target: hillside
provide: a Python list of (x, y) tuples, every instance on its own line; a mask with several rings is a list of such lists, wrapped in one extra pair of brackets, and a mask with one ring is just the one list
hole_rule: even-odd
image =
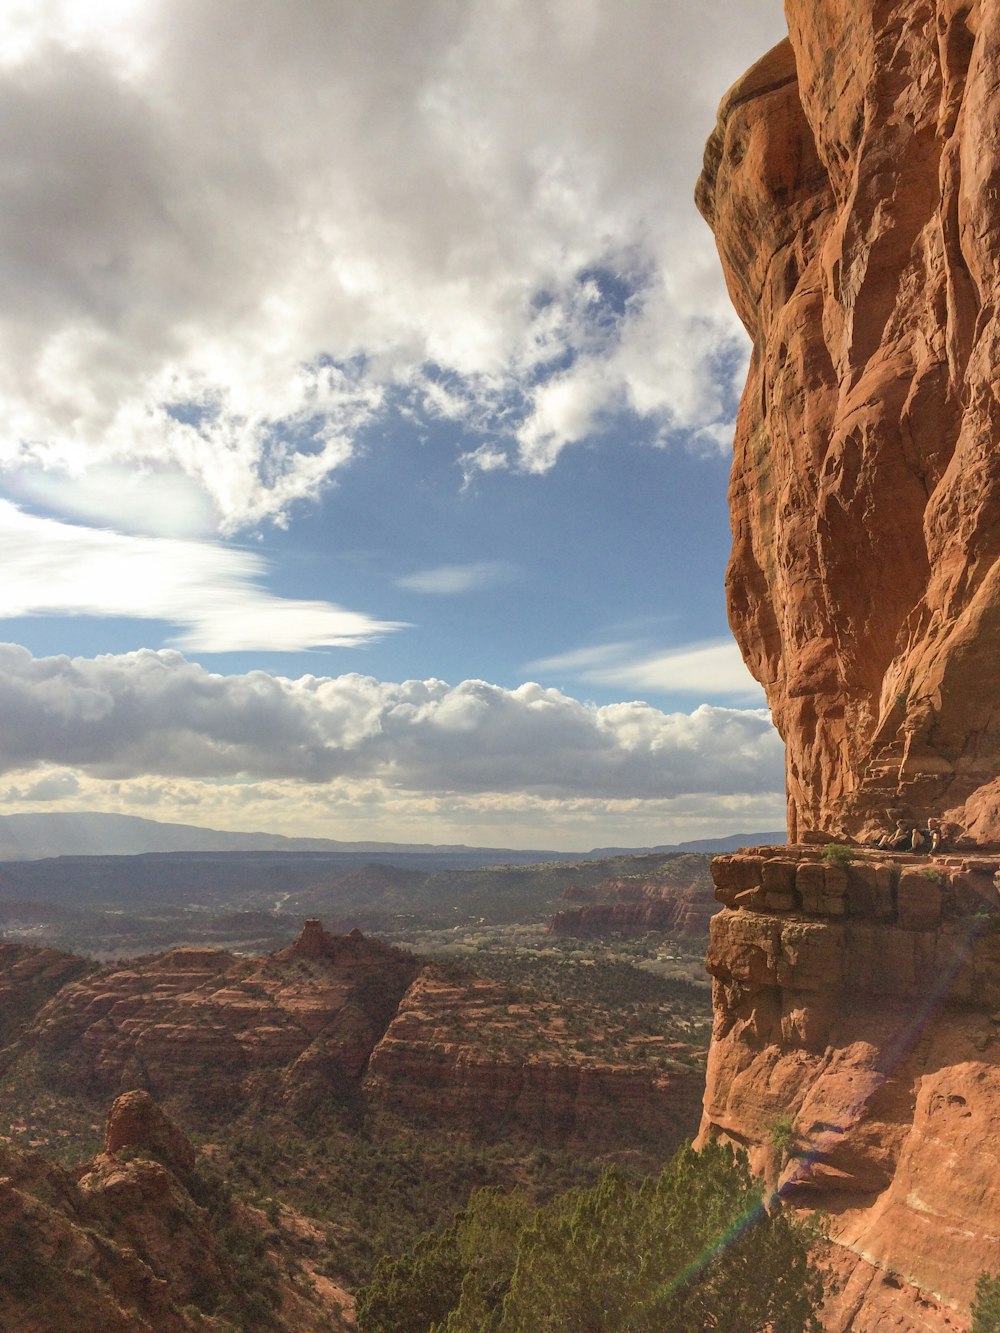
[[(476, 1185), (520, 1183), (541, 1201), (568, 1184), (593, 1182), (603, 1163), (615, 1161), (631, 1172), (656, 1169), (697, 1126), (710, 1021), (707, 995), (684, 981), (665, 980), (626, 962), (603, 962), (569, 953), (494, 952), (462, 962), (431, 962), (358, 933), (332, 935), (313, 919), (290, 945), (262, 957), (240, 957), (219, 949), (189, 948), (103, 965), (51, 950), (0, 941), (0, 995), (11, 1020), (0, 1032), (0, 1115), (9, 1133), (0, 1152), (44, 1155), (28, 1173), (26, 1196), (44, 1195), (46, 1173), (72, 1165), (72, 1178), (106, 1180), (141, 1213), (147, 1206), (122, 1179), (123, 1163), (100, 1160), (100, 1127), (110, 1102), (122, 1089), (154, 1099), (203, 1149), (203, 1165), (252, 1231), (266, 1237), (245, 1244), (256, 1254), (278, 1250), (294, 1271), (311, 1266), (297, 1284), (306, 1293), (319, 1282), (318, 1304), (365, 1279), (375, 1261), (451, 1215)], [(185, 1251), (188, 1215), (201, 1224), (181, 1188), (160, 1174), (148, 1186), (167, 1200), (164, 1224)], [(149, 1266), (182, 1306), (192, 1278), (178, 1275), (188, 1261), (170, 1252)], [(52, 1255), (34, 1228), (58, 1225), (28, 1200), (17, 1205), (25, 1218), (27, 1250)], [(97, 1274), (97, 1286), (116, 1282), (114, 1255)], [(214, 1242), (200, 1232), (209, 1267)], [(37, 1291), (47, 1270), (42, 1264), (32, 1280)]]

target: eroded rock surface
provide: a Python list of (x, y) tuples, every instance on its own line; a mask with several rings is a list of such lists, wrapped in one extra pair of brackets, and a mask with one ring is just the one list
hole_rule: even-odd
[(712, 865), (723, 910), (713, 919), (708, 965), (713, 977), (714, 1024), (701, 1136), (720, 1136), (747, 1147), (755, 1166), (792, 1202), (827, 1214), (839, 1287), (825, 1314), (828, 1333), (965, 1329), (977, 1275), (997, 1268), (1000, 1192), (996, 1144), (1000, 1138), (1000, 899), (994, 883), (1000, 858), (863, 853), (827, 858), (809, 847), (781, 847), (720, 858)]
[(20, 1151), (0, 1139), (0, 1327), (23, 1333), (225, 1333), (234, 1328), (267, 1328), (280, 1333), (345, 1333), (354, 1326), (352, 1303), (346, 1293), (313, 1276), (308, 1262), (257, 1212), (216, 1188), (209, 1193), (195, 1170), (195, 1152), (185, 1137), (145, 1092), (130, 1092), (117, 1100), (109, 1118), (104, 1152), (72, 1171), (51, 1164), (38, 1154)]
[(141, 1087), (158, 1098), (179, 1098), (197, 1118), (227, 1115), (256, 1095), (298, 1104), (342, 1095), (359, 1080), (370, 1055), (420, 966), (411, 955), (358, 934), (334, 937), (313, 920), (289, 948), (261, 958), (241, 958), (214, 948), (180, 948), (118, 967), (108, 965), (62, 988), (36, 1015), (24, 1038), (47, 1054), (77, 1062), (81, 1076), (107, 1092)]
[[(141, 1149), (181, 1175), (189, 1168), (190, 1146), (175, 1139), (156, 1102), (162, 1098), (196, 1128), (215, 1130), (252, 1105), (304, 1115), (341, 1109), (439, 1125), (469, 1137), (518, 1135), (555, 1145), (576, 1144), (602, 1151), (687, 1138), (697, 1126), (703, 1085), (704, 1045), (695, 1033), (689, 1042), (654, 1031), (623, 1031), (629, 1015), (589, 1014), (462, 971), (425, 966), (417, 957), (356, 932), (334, 936), (313, 918), (292, 945), (268, 956), (245, 959), (217, 949), (187, 948), (77, 973), (43, 1004), (40, 996), (32, 1019), (0, 1056), (16, 1072), (39, 1055), (64, 1093), (77, 1086), (106, 1095), (120, 1092), (107, 1127), (106, 1150)], [(26, 949), (10, 958), (15, 976), (49, 967), (48, 951)], [(0, 995), (5, 980), (0, 957)]]
[(445, 1115), (456, 1132), (496, 1140), (517, 1133), (556, 1147), (624, 1148), (647, 1142), (681, 1142), (696, 1124), (704, 1076), (696, 1049), (652, 1033), (629, 1042), (630, 1060), (611, 1061), (565, 1031), (565, 1014), (546, 1003), (512, 999), (506, 987), (482, 978), (451, 977), (430, 966), (417, 978), (370, 1061), (364, 1084), (367, 1100), (381, 1108), (402, 1112), (411, 1119), (436, 1121)]
[(549, 929), (554, 935), (582, 938), (611, 935), (634, 936), (659, 931), (681, 937), (707, 937), (709, 918), (717, 910), (709, 868), (704, 864), (678, 880), (676, 872), (668, 879), (651, 874), (613, 877), (588, 887), (572, 887), (562, 893), (563, 900), (581, 905), (563, 908), (553, 916)]
[(997, 461), (1000, 264), (1000, 0), (786, 0), (790, 37), (760, 61), (725, 97), (698, 191), (698, 203), (715, 232), (732, 299), (754, 342), (753, 357), (738, 419), (731, 496), (734, 543), (727, 584), (731, 623), (787, 745), (788, 821), (791, 841), (822, 833), (856, 834), (885, 826), (885, 810), (908, 817), (944, 814), (964, 839), (984, 845), (1000, 842), (1000, 473)]

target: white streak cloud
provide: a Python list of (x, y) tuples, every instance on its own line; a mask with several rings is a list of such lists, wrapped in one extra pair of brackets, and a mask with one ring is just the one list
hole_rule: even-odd
[(450, 596), (490, 587), (510, 581), (517, 573), (507, 561), (484, 561), (440, 566), (398, 577), (396, 581), (397, 586), (423, 594)]
[(379, 621), (324, 601), (278, 598), (260, 586), (267, 572), (266, 562), (254, 553), (213, 543), (131, 535), (70, 525), (24, 513), (8, 501), (0, 500), (0, 559), (5, 573), (0, 586), (0, 618), (59, 614), (130, 617), (163, 620), (182, 627), (173, 640), (175, 646), (205, 652), (294, 651), (323, 646), (359, 646), (400, 627), (396, 622)]
[(694, 644), (659, 652), (651, 652), (640, 643), (620, 642), (586, 647), (532, 662), (528, 669), (547, 674), (561, 674), (571, 679), (654, 692), (706, 695), (748, 696), (755, 700), (763, 697), (762, 689), (748, 670), (734, 641), (727, 639)]

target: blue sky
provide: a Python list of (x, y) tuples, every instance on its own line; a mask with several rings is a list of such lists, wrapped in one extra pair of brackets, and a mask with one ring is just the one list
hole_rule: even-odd
[(5, 573), (0, 601), (0, 810), (108, 809), (212, 825), (334, 837), (565, 848), (656, 843), (782, 826), (781, 748), (726, 628), (723, 581), (729, 541), (725, 496), (732, 425), (747, 350), (691, 193), (716, 104), (730, 82), (784, 32), (778, 3), (723, 2), (709, 31), (694, 3), (593, 0), (412, 0), (408, 3), (110, 2), (0, 8), (2, 156), (10, 203), (0, 224), (0, 533)]

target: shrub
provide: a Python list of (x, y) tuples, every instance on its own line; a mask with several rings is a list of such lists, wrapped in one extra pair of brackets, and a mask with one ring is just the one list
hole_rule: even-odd
[(771, 1128), (771, 1137), (772, 1145), (779, 1154), (793, 1154), (798, 1144), (798, 1139), (793, 1128), (793, 1120), (791, 1116), (783, 1116), (776, 1120)]
[(852, 850), (848, 845), (831, 842), (825, 846), (823, 853), (823, 860), (828, 864), (846, 867), (852, 858)]
[(1000, 1273), (991, 1275), (984, 1272), (978, 1278), (971, 1312), (972, 1322), (970, 1333), (1000, 1333)]
[(573, 1191), (532, 1210), (522, 1196), (482, 1190), (450, 1229), (423, 1238), (397, 1261), (380, 1263), (371, 1282), (358, 1296), (357, 1314), (359, 1333), (541, 1333), (572, 1329), (600, 1329), (602, 1333), (680, 1333), (709, 1328), (728, 1333), (816, 1333), (824, 1280), (809, 1255), (818, 1237), (814, 1224), (793, 1219), (776, 1204), (768, 1210), (744, 1154), (712, 1144), (699, 1153), (684, 1147), (658, 1176), (636, 1184), (612, 1169), (591, 1189)]

